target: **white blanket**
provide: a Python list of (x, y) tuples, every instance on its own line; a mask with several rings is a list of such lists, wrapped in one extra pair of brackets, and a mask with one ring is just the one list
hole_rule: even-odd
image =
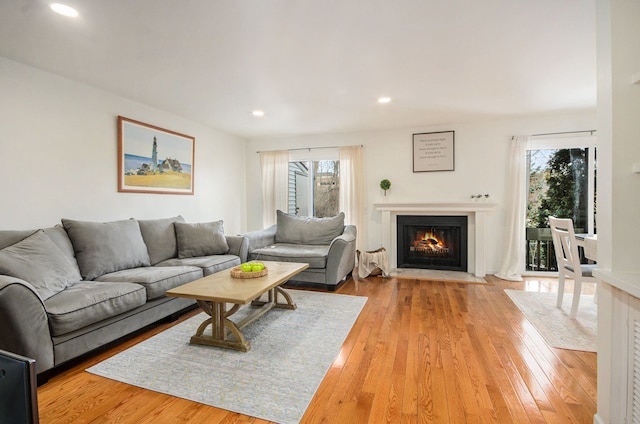
[(365, 278), (371, 274), (378, 267), (382, 272), (383, 277), (389, 277), (389, 272), (388, 255), (386, 249), (379, 249), (381, 250), (370, 252), (361, 252), (359, 256), (358, 267), (358, 277)]

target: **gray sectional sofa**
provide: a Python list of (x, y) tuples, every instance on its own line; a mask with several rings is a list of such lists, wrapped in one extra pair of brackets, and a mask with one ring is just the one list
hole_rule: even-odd
[(324, 218), (304, 217), (287, 214), (278, 210), (276, 224), (268, 228), (244, 234), (249, 240), (249, 260), (256, 260), (295, 262), (309, 263), (309, 268), (294, 277), (289, 283), (293, 284), (300, 283), (304, 285), (320, 285), (333, 292), (355, 268), (356, 242), (356, 226), (344, 224), (344, 213), (331, 217)]
[(126, 220), (101, 223), (62, 219), (62, 225), (43, 229), (23, 231), (0, 231), (0, 348), (35, 359), (38, 375), (92, 350), (192, 306), (194, 300), (165, 297), (166, 290), (218, 271), (236, 266), (247, 260), (248, 240), (243, 236), (224, 236), (222, 221), (194, 224), (185, 223), (183, 217), (150, 220)]

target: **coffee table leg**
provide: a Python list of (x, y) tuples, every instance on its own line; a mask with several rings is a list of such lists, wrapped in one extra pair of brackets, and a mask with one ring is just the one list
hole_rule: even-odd
[[(289, 293), (279, 286), (275, 287), (275, 288), (268, 291), (268, 301), (257, 299), (251, 302), (251, 306), (262, 306), (268, 304), (272, 304), (272, 307), (277, 308), (295, 310), (297, 306), (291, 297)], [(279, 295), (282, 295), (285, 299), (286, 303), (284, 302), (279, 302), (278, 299)]]
[[(293, 301), (289, 293), (279, 286), (275, 288), (276, 290), (276, 307), (287, 309), (296, 310), (297, 306)], [(278, 300), (278, 294), (280, 294), (285, 298), (286, 302), (287, 303), (279, 303)]]
[[(197, 300), (199, 305), (210, 317), (200, 324), (195, 335), (191, 337), (191, 343), (218, 347), (229, 348), (245, 352), (250, 351), (250, 344), (246, 339), (234, 322), (227, 318), (235, 313), (241, 305), (234, 305), (230, 310), (226, 311), (226, 303), (222, 302), (212, 302)], [(235, 336), (235, 341), (227, 338), (227, 329)], [(205, 334), (205, 330), (210, 324), (212, 328), (211, 334)]]
[[(242, 320), (236, 324), (228, 318), (240, 309), (240, 304), (234, 304), (231, 309), (226, 310), (226, 302), (214, 302), (201, 300), (197, 300), (198, 304), (205, 313), (210, 317), (200, 324), (195, 335), (191, 337), (191, 343), (233, 349), (246, 352), (251, 348), (249, 343), (240, 330), (257, 319), (272, 308), (280, 308), (284, 309), (295, 310), (297, 306), (288, 292), (278, 286), (268, 291), (268, 301), (262, 301), (257, 299), (250, 303), (254, 306), (260, 306), (260, 308), (247, 316)], [(208, 325), (212, 325), (211, 334), (204, 333)], [(227, 338), (227, 330), (234, 335), (234, 339)], [(284, 298), (284, 302), (279, 301), (280, 294)]]

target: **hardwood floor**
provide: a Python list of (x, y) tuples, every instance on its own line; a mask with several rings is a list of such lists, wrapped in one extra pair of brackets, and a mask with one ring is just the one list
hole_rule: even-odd
[[(369, 300), (304, 415), (302, 423), (591, 423), (596, 410), (596, 354), (550, 348), (503, 292), (504, 288), (554, 292), (558, 280), (529, 278), (523, 282), (515, 283), (487, 277), (493, 285), (485, 285), (372, 277), (359, 280), (349, 279), (337, 293), (367, 296)], [(241, 423), (267, 423), (262, 420), (141, 389), (87, 373), (84, 369), (175, 324), (161, 325), (102, 353), (98, 353), (55, 376), (38, 389), (41, 424), (68, 423)], [(196, 313), (190, 311), (179, 322)]]

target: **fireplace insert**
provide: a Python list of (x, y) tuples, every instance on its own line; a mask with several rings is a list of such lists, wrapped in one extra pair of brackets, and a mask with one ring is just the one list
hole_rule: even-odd
[(466, 272), (468, 264), (468, 229), (467, 216), (426, 216), (398, 215), (397, 220), (397, 260), (398, 268), (416, 268), (461, 271)]

